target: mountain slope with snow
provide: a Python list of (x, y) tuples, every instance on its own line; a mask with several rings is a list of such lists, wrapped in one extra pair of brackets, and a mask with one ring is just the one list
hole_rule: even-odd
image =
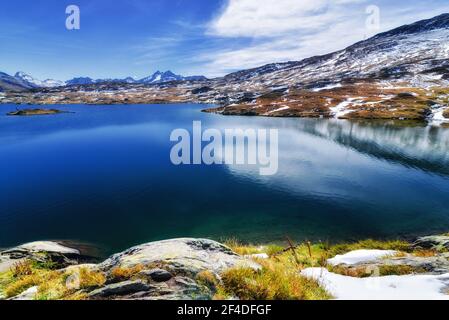
[(203, 77), (183, 77), (170, 71), (155, 73), (148, 77), (138, 80), (132, 78), (112, 80), (94, 80), (90, 78), (78, 78), (67, 82), (68, 87), (43, 90), (38, 94), (25, 94), (4, 99), (11, 102), (62, 103), (142, 103), (195, 102), (214, 103), (222, 106), (209, 111), (229, 115), (255, 115), (275, 117), (326, 117), (364, 119), (426, 120), (444, 122), (449, 121), (449, 13), (421, 21), (385, 32), (336, 52), (299, 61), (269, 64), (258, 68), (236, 72), (223, 77), (209, 80)]
[[(343, 50), (322, 56), (313, 57), (297, 62), (291, 62), (267, 65), (259, 68), (237, 72), (224, 77), (223, 81), (229, 83), (239, 83), (244, 86), (259, 85), (277, 86), (282, 85), (309, 85), (335, 82), (347, 78), (360, 78), (367, 77), (381, 79), (398, 79), (416, 82), (416, 84), (431, 84), (440, 82), (433, 80), (449, 80), (448, 62), (449, 56), (449, 14), (444, 14), (434, 18), (418, 22), (377, 35), (369, 39), (355, 44)], [(442, 81), (447, 85), (448, 81)]]
[(26, 82), (20, 79), (14, 77), (2, 72), (0, 72), (0, 91), (21, 91), (33, 88), (33, 86)]
[(14, 77), (17, 79), (26, 83), (31, 87), (40, 88), (47, 88), (64, 86), (66, 82), (51, 79), (47, 79), (42, 81), (35, 78), (30, 75), (23, 72), (17, 72)]
[(173, 73), (173, 72), (169, 71), (161, 72), (162, 71), (157, 71), (152, 75), (148, 77), (138, 80), (137, 83), (143, 83), (150, 84), (163, 83), (175, 81), (200, 81), (207, 80), (207, 78), (203, 76), (190, 76), (186, 77), (179, 75)]

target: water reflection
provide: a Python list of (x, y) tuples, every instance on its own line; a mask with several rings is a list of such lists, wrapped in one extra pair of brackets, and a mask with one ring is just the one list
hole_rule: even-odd
[(358, 151), (383, 160), (426, 171), (439, 174), (449, 175), (449, 129), (437, 126), (429, 126), (417, 123), (408, 123), (404, 125), (399, 122), (363, 121), (359, 122), (353, 121), (328, 120), (326, 121), (301, 121), (296, 124), (298, 130), (310, 133), (317, 136), (325, 138)]

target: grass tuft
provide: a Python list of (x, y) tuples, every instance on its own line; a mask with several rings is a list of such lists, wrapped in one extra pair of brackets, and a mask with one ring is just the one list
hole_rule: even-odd
[(140, 264), (137, 265), (132, 267), (118, 267), (114, 268), (111, 272), (111, 277), (112, 277), (114, 281), (119, 281), (117, 282), (125, 281), (130, 279), (136, 275), (144, 269), (144, 266)]
[(246, 255), (257, 254), (262, 253), (261, 247), (249, 244), (244, 244), (238, 240), (234, 238), (230, 238), (232, 239), (227, 239), (224, 241), (224, 245), (228, 247), (234, 252), (240, 255)]
[(371, 250), (392, 250), (404, 252), (408, 252), (409, 253), (413, 251), (413, 250), (410, 244), (404, 241), (399, 240), (389, 241), (379, 241), (370, 239), (368, 240), (360, 241), (355, 243), (347, 244), (341, 244), (333, 246), (329, 249), (329, 255), (332, 257), (350, 252), (352, 251), (364, 249)]
[(87, 268), (80, 268), (79, 272), (80, 282), (80, 289), (90, 289), (99, 287), (105, 284), (106, 280), (106, 277), (104, 273), (99, 271), (94, 271)]
[(219, 280), (215, 274), (209, 271), (201, 271), (196, 277), (196, 279), (198, 283), (205, 286), (210, 289), (215, 290), (216, 288), (219, 284)]
[(284, 263), (271, 260), (259, 261), (263, 268), (259, 271), (247, 268), (236, 268), (228, 270), (222, 274), (222, 284), (219, 285), (215, 299), (222, 299), (234, 297), (244, 300), (324, 300), (332, 298), (316, 281), (302, 277), (299, 273), (299, 269), (291, 265), (288, 268)]

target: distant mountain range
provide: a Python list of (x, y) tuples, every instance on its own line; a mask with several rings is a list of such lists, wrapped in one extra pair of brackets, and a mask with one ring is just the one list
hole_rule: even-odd
[(24, 72), (18, 72), (13, 76), (0, 72), (0, 90), (9, 91), (16, 91), (39, 88), (51, 88), (75, 85), (84, 85), (106, 83), (128, 83), (157, 84), (175, 81), (198, 81), (207, 80), (207, 78), (203, 76), (187, 76), (187, 77), (175, 74), (171, 71), (166, 71), (164, 72), (158, 71), (153, 74), (142, 79), (137, 79), (130, 77), (122, 79), (93, 79), (89, 77), (79, 77), (71, 79), (67, 81), (62, 81), (50, 79), (40, 80)]
[[(288, 97), (296, 90), (308, 90), (317, 93), (324, 89), (342, 92), (344, 86), (363, 82), (366, 89), (368, 83), (377, 85), (379, 90), (384, 87), (405, 87), (428, 89), (435, 87), (449, 88), (449, 14), (443, 14), (433, 18), (420, 21), (379, 34), (371, 38), (354, 44), (342, 50), (320, 56), (316, 56), (298, 61), (270, 64), (256, 68), (236, 72), (223, 77), (208, 79), (202, 76), (192, 77), (184, 77), (169, 71), (157, 72), (150, 76), (139, 80), (130, 77), (123, 79), (106, 79), (94, 80), (90, 78), (78, 78), (67, 81), (63, 85), (91, 85), (108, 83), (129, 95), (140, 94), (138, 103), (150, 102), (156, 95), (159, 99), (166, 93), (168, 99), (198, 101), (228, 105), (233, 104), (247, 104), (250, 113), (262, 112), (263, 108), (253, 108), (259, 97), (266, 98), (265, 103), (282, 104), (274, 114), (291, 112), (292, 104), (300, 100), (298, 97)], [(0, 72), (0, 89), (12, 90), (61, 85), (60, 82), (51, 80), (39, 81), (20, 73), (13, 77)], [(149, 84), (170, 83), (170, 86), (160, 86), (127, 92), (130, 87), (139, 83)], [(60, 102), (62, 94), (52, 94), (51, 101)], [(56, 90), (62, 92), (73, 92), (79, 89), (67, 87)], [(95, 88), (100, 97), (102, 90), (109, 90), (108, 85)], [(112, 99), (110, 95), (105, 95), (106, 102)], [(318, 104), (309, 99), (312, 107)], [(83, 96), (80, 101), (92, 98)], [(28, 97), (19, 101), (30, 101)], [(190, 91), (192, 95), (186, 95), (186, 91)], [(126, 101), (134, 101), (129, 96)], [(49, 97), (42, 94), (41, 99)], [(165, 93), (166, 87), (171, 89)], [(345, 99), (345, 93), (340, 99)]]

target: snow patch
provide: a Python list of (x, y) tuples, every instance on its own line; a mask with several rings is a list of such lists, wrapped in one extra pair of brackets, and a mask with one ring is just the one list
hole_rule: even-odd
[(284, 107), (278, 108), (278, 109), (267, 112), (267, 114), (271, 114), (277, 112), (287, 110), (291, 108), (287, 106), (282, 106)]
[(449, 274), (439, 275), (416, 275), (394, 276), (363, 278), (353, 278), (332, 273), (323, 268), (310, 268), (302, 271), (301, 275), (318, 281), (322, 287), (326, 289), (334, 298), (344, 300), (449, 300), (449, 295), (444, 292), (449, 287)]
[(353, 101), (357, 100), (354, 98), (348, 98), (346, 101), (342, 102), (336, 106), (329, 109), (334, 116), (337, 119), (353, 111), (354, 110), (347, 109), (349, 105), (351, 105)]
[(343, 86), (340, 84), (332, 84), (334, 85), (329, 85), (324, 87), (318, 88), (313, 89), (314, 92), (319, 92), (324, 90), (328, 90), (336, 88), (339, 88)]
[(449, 122), (449, 119), (444, 117), (443, 115), (444, 111), (448, 108), (447, 106), (437, 105), (432, 108), (432, 113), (430, 117), (430, 119), (434, 122), (438, 123), (445, 122)]
[(328, 260), (328, 263), (335, 266), (340, 264), (353, 265), (357, 264), (364, 263), (374, 262), (380, 259), (396, 255), (398, 251), (388, 250), (356, 250), (342, 255), (338, 255), (333, 258)]

